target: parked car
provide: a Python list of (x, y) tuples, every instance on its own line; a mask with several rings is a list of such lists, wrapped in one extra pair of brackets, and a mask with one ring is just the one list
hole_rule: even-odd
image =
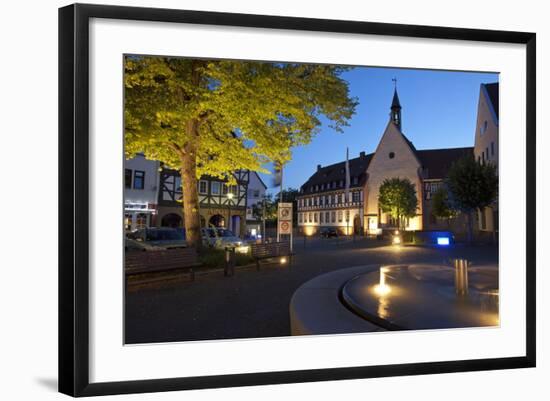
[(159, 228), (153, 227), (139, 229), (127, 235), (127, 239), (134, 242), (129, 243), (134, 247), (136, 246), (135, 242), (143, 244), (144, 250), (153, 250), (146, 247), (154, 247), (166, 249), (181, 248), (187, 247), (187, 243), (185, 239), (185, 232), (183, 229), (162, 227)]
[(150, 245), (143, 241), (140, 241), (126, 237), (125, 240), (125, 251), (156, 251), (166, 249), (159, 246)]
[(203, 244), (207, 246), (222, 249), (229, 247), (241, 248), (246, 246), (245, 242), (240, 238), (235, 235), (232, 231), (222, 228), (202, 228), (201, 231)]
[(338, 233), (336, 229), (332, 227), (323, 227), (320, 229), (320, 233), (321, 237), (327, 238), (334, 237), (338, 237)]

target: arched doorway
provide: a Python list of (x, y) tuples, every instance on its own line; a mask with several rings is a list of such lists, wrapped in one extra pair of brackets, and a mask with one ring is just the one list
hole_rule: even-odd
[(177, 214), (173, 213), (169, 213), (169, 214), (164, 215), (161, 220), (161, 226), (164, 227), (178, 228), (182, 227), (183, 219)]
[(354, 233), (355, 235), (359, 235), (361, 232), (361, 221), (359, 215), (355, 215), (353, 221), (353, 227)]
[(206, 223), (205, 219), (201, 214), (200, 219), (200, 224), (201, 228), (202, 228), (206, 227)]
[(222, 215), (216, 214), (218, 215), (213, 215), (209, 220), (209, 227), (213, 227), (211, 226), (218, 227), (225, 227), (225, 219)]

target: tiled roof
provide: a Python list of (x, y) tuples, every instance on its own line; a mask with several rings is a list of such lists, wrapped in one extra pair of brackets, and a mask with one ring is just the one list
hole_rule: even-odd
[(423, 179), (444, 179), (452, 163), (461, 158), (467, 156), (473, 157), (473, 147), (453, 148), (417, 150), (413, 143), (403, 134), (402, 134), (405, 140), (413, 152), (416, 156), (422, 167), (422, 175)]
[(417, 150), (416, 154), (422, 165), (423, 170), (422, 174), (424, 179), (444, 179), (452, 163), (463, 157), (468, 156), (473, 157), (473, 147), (465, 147), (463, 148), (437, 149), (427, 150)]
[[(340, 185), (340, 181), (345, 181), (346, 177), (345, 170), (345, 161), (323, 167), (320, 167), (302, 186), (303, 192), (310, 192), (310, 187), (318, 185), (336, 183), (337, 187), (335, 188), (325, 188), (324, 191), (342, 188)], [(354, 187), (363, 186), (365, 182), (367, 168), (372, 158), (373, 154), (362, 154), (360, 157), (349, 159), (350, 173), (350, 187)], [(354, 177), (357, 177), (357, 181), (354, 185)]]
[[(423, 179), (444, 179), (452, 163), (463, 157), (468, 156), (473, 157), (473, 147), (421, 150), (416, 150), (410, 141), (407, 140), (412, 149), (422, 166), (422, 175)], [(345, 180), (345, 161), (319, 168), (301, 187), (304, 193), (311, 192), (310, 188), (314, 187), (313, 192), (321, 192), (336, 189), (342, 189), (340, 182)], [(373, 155), (373, 153), (349, 160), (351, 182), (349, 187), (360, 187), (365, 184), (366, 176), (366, 171)], [(336, 188), (326, 187), (321, 191), (321, 184), (331, 184), (336, 181)], [(354, 184), (353, 177), (358, 177), (356, 184)], [(319, 188), (315, 190), (317, 184)]]

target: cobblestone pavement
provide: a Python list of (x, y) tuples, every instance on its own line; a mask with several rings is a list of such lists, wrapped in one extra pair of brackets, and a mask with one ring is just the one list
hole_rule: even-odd
[(343, 268), (368, 264), (419, 263), (429, 263), (448, 264), (452, 258), (466, 258), (475, 265), (496, 264), (498, 260), (498, 247), (486, 245), (468, 246), (458, 244), (451, 248), (423, 247), (406, 246), (398, 248), (375, 240), (309, 239), (305, 244), (302, 238), (295, 241), (295, 254), (291, 267), (274, 263), (263, 265), (259, 273), (254, 269), (237, 269), (234, 277), (223, 277), (223, 273), (214, 273), (206, 275), (198, 275), (195, 282), (179, 281), (167, 282), (130, 290), (126, 297), (126, 343), (144, 343), (199, 340), (287, 336), (290, 332), (289, 303), (293, 293), (303, 283), (320, 274)]

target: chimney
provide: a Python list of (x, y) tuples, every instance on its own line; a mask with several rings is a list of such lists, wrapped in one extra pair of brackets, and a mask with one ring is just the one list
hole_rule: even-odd
[(320, 170), (322, 166), (319, 164), (317, 166), (317, 171), (319, 171)]
[(360, 158), (363, 159), (367, 156), (366, 155), (364, 151), (361, 151), (360, 154)]

